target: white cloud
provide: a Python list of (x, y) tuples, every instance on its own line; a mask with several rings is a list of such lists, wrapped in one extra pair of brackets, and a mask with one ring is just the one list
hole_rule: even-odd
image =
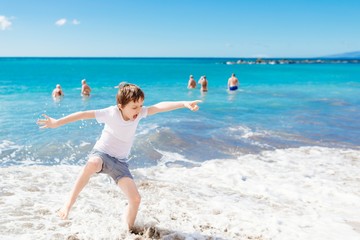
[(72, 23), (75, 25), (81, 24), (79, 23), (81, 22), (76, 19), (73, 19)]
[[(55, 23), (57, 26), (63, 26), (68, 22), (66, 18), (62, 18), (62, 19), (57, 20)], [(73, 19), (70, 24), (77, 25), (81, 24), (80, 23), (80, 21), (76, 19)]]
[(0, 14), (0, 30), (4, 30), (9, 29), (12, 24), (6, 16), (1, 16)]
[(65, 25), (67, 21), (65, 18), (64, 18), (57, 20), (55, 23), (56, 25), (61, 26)]

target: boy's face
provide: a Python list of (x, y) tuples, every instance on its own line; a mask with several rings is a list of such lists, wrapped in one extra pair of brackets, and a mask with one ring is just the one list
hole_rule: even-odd
[(126, 121), (130, 121), (128, 120), (134, 121), (139, 115), (142, 109), (144, 100), (143, 99), (139, 99), (137, 102), (131, 101), (126, 105), (124, 107), (120, 104), (118, 104), (119, 109), (121, 109), (121, 111), (123, 118)]

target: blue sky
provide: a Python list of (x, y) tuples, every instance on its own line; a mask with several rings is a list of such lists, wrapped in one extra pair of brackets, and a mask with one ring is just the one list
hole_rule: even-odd
[(0, 0), (0, 56), (73, 56), (96, 57), (314, 57), (360, 50), (360, 1), (356, 0), (301, 0), (288, 1), (278, 0), (138, 0), (60, 0), (56, 1), (46, 0)]

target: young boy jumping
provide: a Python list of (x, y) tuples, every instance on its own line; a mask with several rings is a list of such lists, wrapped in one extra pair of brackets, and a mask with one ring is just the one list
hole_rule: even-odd
[(129, 203), (125, 215), (126, 224), (129, 230), (133, 227), (140, 203), (141, 198), (127, 164), (127, 159), (131, 149), (138, 124), (141, 119), (154, 114), (182, 108), (187, 108), (193, 111), (197, 111), (200, 100), (190, 101), (166, 102), (161, 102), (149, 107), (143, 107), (145, 96), (142, 90), (137, 85), (126, 83), (120, 83), (116, 97), (117, 105), (102, 109), (85, 111), (73, 113), (60, 119), (55, 119), (43, 114), (44, 118), (37, 121), (40, 128), (56, 128), (69, 123), (84, 119), (91, 119), (95, 118), (98, 122), (105, 124), (100, 138), (96, 143), (91, 152), (88, 161), (81, 171), (65, 204), (58, 212), (59, 217), (66, 220), (70, 211), (78, 196), (89, 180), (92, 175), (96, 173), (105, 173), (112, 177), (125, 195)]

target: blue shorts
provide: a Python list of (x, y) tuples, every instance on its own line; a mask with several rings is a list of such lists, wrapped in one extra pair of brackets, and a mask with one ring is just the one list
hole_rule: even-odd
[(230, 86), (229, 89), (230, 91), (234, 91), (238, 89), (238, 86)]
[(101, 171), (97, 173), (105, 173), (109, 175), (109, 176), (113, 178), (116, 184), (121, 178), (126, 177), (133, 179), (133, 177), (129, 170), (128, 163), (127, 165), (126, 159), (118, 159), (100, 151), (93, 149), (89, 155), (89, 157), (93, 157), (95, 156), (101, 158), (103, 162)]

